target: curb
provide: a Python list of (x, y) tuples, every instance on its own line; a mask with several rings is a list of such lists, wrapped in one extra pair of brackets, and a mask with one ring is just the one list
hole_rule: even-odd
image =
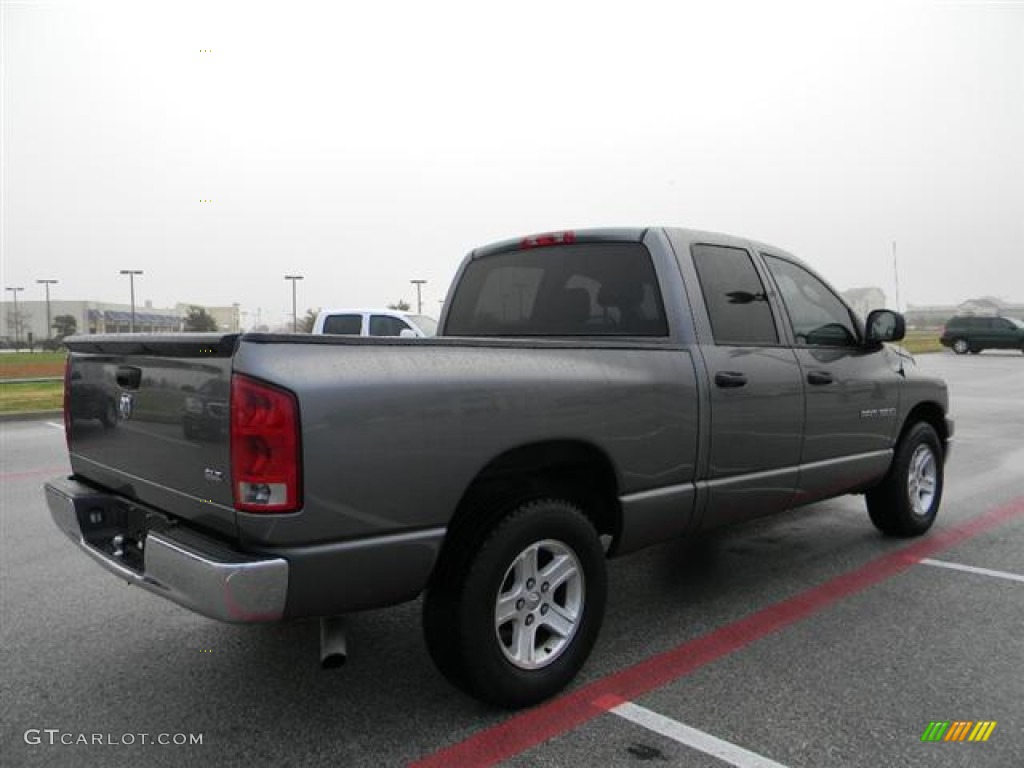
[(63, 419), (63, 410), (47, 410), (45, 411), (28, 411), (22, 412), (0, 413), (0, 422), (8, 422), (31, 421), (53, 419)]

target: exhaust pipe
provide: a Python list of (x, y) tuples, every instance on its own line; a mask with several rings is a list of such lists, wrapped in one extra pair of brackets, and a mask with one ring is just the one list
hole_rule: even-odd
[(339, 668), (344, 665), (347, 659), (347, 644), (346, 640), (347, 620), (343, 617), (325, 617), (320, 619), (320, 646), (321, 666), (323, 670)]

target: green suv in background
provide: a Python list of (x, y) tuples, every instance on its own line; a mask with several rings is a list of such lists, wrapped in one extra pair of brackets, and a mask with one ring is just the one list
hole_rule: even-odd
[(956, 354), (979, 353), (985, 349), (1018, 349), (1024, 352), (1024, 323), (1014, 318), (1004, 317), (984, 317), (965, 316), (951, 318), (945, 325), (940, 341), (943, 346), (950, 347)]

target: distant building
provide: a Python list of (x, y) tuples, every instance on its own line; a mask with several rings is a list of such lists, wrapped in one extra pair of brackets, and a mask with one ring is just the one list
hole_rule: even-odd
[[(128, 333), (131, 329), (131, 305), (107, 302), (50, 300), (50, 322), (62, 314), (75, 317), (77, 334)], [(11, 344), (16, 338), (26, 347), (30, 340), (37, 345), (51, 336), (53, 331), (47, 329), (47, 309), (45, 300), (24, 301), (18, 300), (16, 317), (13, 301), (3, 301), (0, 313), (0, 342)], [(182, 331), (185, 315), (190, 304), (178, 304), (172, 309), (155, 308), (149, 301), (135, 307), (135, 331), (141, 333), (169, 333)], [(238, 303), (227, 307), (204, 307), (216, 320), (221, 331), (236, 332), (240, 330), (240, 311)]]
[(968, 300), (959, 305), (957, 315), (974, 316), (999, 316), (1004, 308), (1011, 306), (994, 297), (983, 297), (981, 298)]
[[(60, 315), (69, 315), (75, 318), (78, 334), (112, 333), (128, 333), (131, 327), (131, 304), (85, 301), (50, 300), (50, 316), (51, 322)], [(0, 337), (6, 342), (13, 342), (16, 337), (25, 345), (31, 339), (37, 343), (46, 340), (54, 332), (47, 328), (47, 310), (46, 301), (18, 301), (18, 317), (15, 319), (13, 302), (5, 301), (0, 316)], [(173, 309), (155, 308), (148, 302), (135, 308), (135, 332), (159, 333), (180, 331), (181, 319)]]
[(842, 297), (861, 318), (865, 319), (871, 310), (885, 308), (886, 300), (885, 293), (879, 288), (875, 287), (852, 288), (841, 293)]

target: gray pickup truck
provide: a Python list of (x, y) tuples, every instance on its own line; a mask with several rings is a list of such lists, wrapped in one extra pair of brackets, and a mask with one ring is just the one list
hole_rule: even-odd
[(916, 536), (930, 529), (941, 501), (944, 463), (952, 436), (945, 383), (917, 374), (912, 358), (887, 343), (903, 338), (902, 316), (879, 309), (862, 322), (817, 274), (783, 250), (746, 239), (682, 229), (645, 228), (577, 231), (535, 236), (480, 248), (466, 257), (452, 286), (436, 339), (403, 339), (257, 334), (78, 336), (68, 340), (65, 421), (73, 475), (48, 482), (45, 493), (56, 524), (103, 567), (139, 586), (212, 618), (236, 623), (320, 618), (324, 665), (344, 658), (344, 614), (423, 598), (423, 623), (430, 654), (449, 681), (478, 697), (502, 706), (525, 706), (551, 696), (572, 680), (592, 649), (606, 608), (606, 557), (841, 494), (865, 493), (871, 522), (886, 535)]

